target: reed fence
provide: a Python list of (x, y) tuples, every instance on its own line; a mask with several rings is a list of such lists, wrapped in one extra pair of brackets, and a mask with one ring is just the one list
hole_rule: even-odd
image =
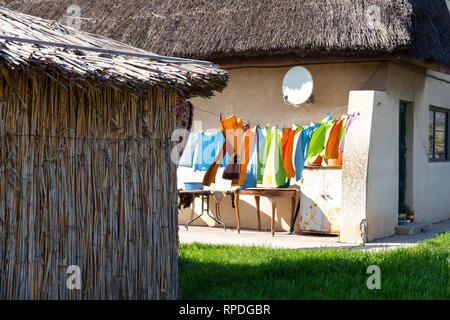
[[(0, 299), (173, 299), (177, 297), (177, 206), (176, 169), (171, 160), (171, 135), (174, 125), (175, 89), (162, 90), (151, 87), (143, 97), (108, 86), (101, 88), (94, 86), (62, 86), (63, 79), (52, 79), (44, 73), (12, 69), (2, 64), (0, 78)], [(66, 284), (70, 264), (81, 268), (81, 290), (69, 289)]]

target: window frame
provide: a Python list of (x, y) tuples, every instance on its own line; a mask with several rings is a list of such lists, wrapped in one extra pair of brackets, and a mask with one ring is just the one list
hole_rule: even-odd
[[(450, 162), (450, 109), (440, 108), (441, 107), (430, 106), (428, 111), (431, 111), (433, 115), (433, 119), (428, 118), (428, 127), (429, 129), (431, 119), (433, 121), (433, 125), (432, 152), (432, 158), (429, 157), (430, 153), (427, 153), (428, 158), (428, 162), (435, 163), (446, 162)], [(435, 153), (435, 140), (436, 134), (435, 136), (436, 128), (436, 112), (440, 112), (445, 114), (445, 120), (444, 155), (444, 159), (434, 159)], [(430, 112), (427, 113), (430, 114)]]

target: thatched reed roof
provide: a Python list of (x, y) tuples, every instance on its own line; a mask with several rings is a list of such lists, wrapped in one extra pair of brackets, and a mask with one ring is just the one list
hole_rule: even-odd
[(107, 85), (121, 89), (127, 89), (137, 93), (144, 93), (151, 87), (158, 87), (164, 90), (169, 88), (176, 89), (183, 97), (198, 96), (211, 96), (215, 90), (221, 91), (226, 85), (229, 73), (208, 62), (159, 56), (110, 39), (83, 32), (57, 23), (28, 15), (2, 7), (0, 7), (0, 64), (6, 64), (11, 67), (44, 72), (63, 85)]
[[(428, 62), (450, 66), (450, 16), (444, 0), (224, 0), (220, 1), (208, 0), (53, 0), (0, 0), (8, 6), (32, 14), (65, 22), (70, 14), (66, 11), (70, 5), (78, 5), (81, 9), (81, 29), (95, 32), (159, 54), (208, 59), (218, 59), (226, 57), (296, 54), (300, 56), (321, 55), (372, 55), (402, 52), (408, 57)], [(373, 5), (379, 6), (381, 15), (381, 28), (373, 29), (367, 22), (367, 9)]]

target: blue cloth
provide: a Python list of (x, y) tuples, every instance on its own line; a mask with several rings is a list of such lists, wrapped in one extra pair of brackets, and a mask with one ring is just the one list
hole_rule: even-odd
[(198, 132), (191, 132), (186, 143), (183, 153), (180, 159), (178, 164), (179, 166), (188, 167), (192, 167), (193, 163), (193, 159), (197, 146), (199, 134)]
[(213, 133), (205, 132), (200, 132), (197, 145), (197, 155), (194, 166), (194, 171), (207, 171), (214, 161), (218, 150), (218, 146), (220, 141), (224, 141), (219, 139), (224, 139), (221, 131), (217, 131)]
[(299, 134), (299, 137), (297, 141), (297, 144), (295, 148), (295, 154), (293, 154), (293, 161), (294, 167), (296, 174), (296, 181), (299, 181), (302, 177), (302, 173), (308, 152), (310, 140), (314, 132), (319, 126), (314, 124), (310, 124), (307, 128), (303, 129)]
[[(225, 140), (223, 133), (220, 131), (218, 131), (218, 140), (216, 156), (218, 153), (222, 148), (224, 144)], [(228, 155), (226, 152), (222, 162), (219, 167), (222, 168), (224, 168), (226, 165), (228, 157)]]
[(257, 175), (259, 147), (260, 145), (260, 139), (262, 135), (258, 125), (255, 136), (253, 140), (252, 146), (248, 163), (244, 185), (239, 188), (242, 189), (252, 188), (257, 186)]

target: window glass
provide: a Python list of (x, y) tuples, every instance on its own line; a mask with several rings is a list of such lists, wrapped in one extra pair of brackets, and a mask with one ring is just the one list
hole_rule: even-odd
[(446, 115), (444, 112), (440, 112), (436, 111), (435, 114), (435, 128), (434, 132), (435, 142), (434, 159), (437, 160), (445, 160), (445, 151), (446, 121)]
[(429, 140), (428, 157), (431, 161), (432, 160), (434, 156), (433, 149), (434, 131), (434, 111), (430, 110), (429, 113)]

